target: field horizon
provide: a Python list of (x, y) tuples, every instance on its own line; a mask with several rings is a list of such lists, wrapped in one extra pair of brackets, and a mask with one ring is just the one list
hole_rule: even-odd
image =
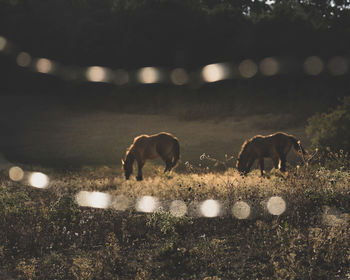
[[(121, 160), (125, 155), (125, 151), (131, 144), (134, 137), (143, 134), (153, 134), (163, 131), (172, 133), (179, 139), (181, 152), (181, 163), (178, 170), (183, 170), (185, 161), (196, 165), (201, 163), (200, 157), (204, 154), (220, 161), (225, 161), (228, 157), (235, 159), (244, 141), (258, 134), (265, 135), (279, 131), (283, 131), (294, 135), (301, 140), (303, 146), (307, 148), (310, 142), (307, 138), (302, 122), (295, 123), (295, 118), (289, 114), (262, 114), (246, 116), (229, 116), (225, 117), (194, 120), (181, 120), (177, 116), (161, 114), (130, 114), (97, 110), (86, 112), (77, 112), (70, 109), (50, 108), (45, 111), (41, 110), (33, 111), (30, 118), (25, 119), (22, 115), (2, 124), (10, 131), (0, 141), (2, 147), (3, 155), (8, 161), (19, 164), (25, 164), (42, 165), (60, 168), (64, 167), (71, 168), (81, 167), (86, 165), (95, 166), (101, 165), (114, 166), (119, 169)], [(289, 162), (298, 162), (297, 156), (291, 151), (288, 156)], [(154, 162), (148, 161), (145, 165), (163, 165), (162, 161), (158, 160)], [(267, 167), (271, 167), (271, 163), (267, 160)], [(233, 160), (228, 167), (234, 167)]]

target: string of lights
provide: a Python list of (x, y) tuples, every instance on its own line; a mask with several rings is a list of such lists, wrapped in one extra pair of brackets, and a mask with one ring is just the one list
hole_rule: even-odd
[(145, 84), (154, 84), (158, 83), (171, 84), (178, 86), (189, 85), (199, 81), (203, 83), (211, 83), (224, 80), (241, 79), (250, 79), (259, 75), (265, 77), (270, 77), (282, 74), (292, 74), (296, 71), (311, 76), (317, 76), (324, 73), (334, 76), (343, 76), (349, 73), (349, 60), (348, 55), (340, 56), (334, 56), (327, 60), (321, 58), (317, 56), (309, 56), (299, 63), (290, 59), (285, 59), (274, 57), (267, 57), (258, 62), (248, 58), (236, 63), (226, 62), (209, 64), (201, 68), (197, 71), (191, 72), (183, 68), (165, 69), (158, 67), (143, 67), (134, 71), (129, 71), (125, 69), (112, 69), (107, 67), (97, 66), (83, 67), (62, 65), (62, 64), (48, 58), (40, 57), (34, 57), (26, 51), (16, 51), (19, 49), (15, 44), (4, 37), (0, 35), (0, 54), (13, 57), (18, 67), (34, 72), (56, 76), (65, 80), (74, 81), (84, 81), (98, 83), (107, 83), (119, 86), (129, 85), (134, 83)]

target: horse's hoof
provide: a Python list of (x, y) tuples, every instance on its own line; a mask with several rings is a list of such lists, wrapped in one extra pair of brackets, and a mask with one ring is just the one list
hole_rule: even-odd
[(143, 179), (143, 177), (141, 176), (137, 176), (136, 179), (138, 181), (142, 181)]

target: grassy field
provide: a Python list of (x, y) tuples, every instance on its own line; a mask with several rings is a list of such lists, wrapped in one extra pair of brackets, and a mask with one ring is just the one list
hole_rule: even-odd
[[(281, 130), (293, 134), (300, 139), (304, 145), (309, 145), (302, 125), (297, 126), (293, 125), (293, 117), (289, 115), (274, 115), (270, 114), (260, 115), (229, 117), (218, 119), (183, 121), (177, 117), (169, 115), (152, 115), (120, 114), (103, 111), (95, 111), (87, 113), (57, 110), (45, 112), (40, 111), (35, 114), (31, 114), (31, 118), (22, 118), (12, 121), (11, 126), (7, 128), (11, 133), (0, 140), (6, 151), (10, 151), (6, 156), (13, 161), (54, 166), (65, 166), (101, 165), (114, 166), (120, 171), (120, 160), (125, 154), (126, 149), (132, 142), (133, 138), (141, 134), (151, 134), (163, 131), (171, 132), (180, 139), (182, 163), (189, 162), (198, 164), (203, 153), (222, 161), (227, 157), (236, 156), (244, 140), (258, 134), (267, 134)], [(295, 155), (290, 153), (290, 160), (295, 161)], [(232, 160), (230, 167), (234, 166)], [(162, 164), (159, 160), (156, 164)]]
[[(0, 141), (5, 155), (0, 160), (1, 169), (0, 178), (0, 279), (123, 279), (350, 279), (350, 195), (349, 190), (350, 174), (337, 163), (338, 169), (328, 170), (316, 162), (303, 163), (292, 151), (288, 156), (288, 173), (283, 175), (272, 169), (262, 178), (255, 169), (245, 177), (240, 176), (234, 166), (235, 159), (243, 141), (255, 135), (283, 131), (293, 134), (308, 148), (309, 144), (303, 125), (290, 115), (267, 114), (182, 121), (177, 115), (125, 114), (104, 111), (76, 112), (69, 110), (43, 109), (29, 118), (15, 117), (9, 122), (1, 121), (8, 131)], [(121, 173), (120, 160), (135, 136), (143, 133), (152, 134), (160, 131), (170, 131), (180, 139), (182, 162), (174, 172), (164, 175), (162, 161), (147, 162), (144, 168), (144, 181), (138, 182), (134, 176), (127, 182)], [(79, 199), (81, 193), (107, 195), (108, 203), (102, 208), (89, 207)], [(49, 177), (49, 185), (43, 189), (31, 187), (30, 176), (33, 171), (43, 172)], [(18, 165), (25, 171), (23, 179), (17, 182), (10, 180), (8, 170), (12, 165)], [(144, 197), (156, 201), (155, 212), (147, 212), (139, 205)], [(174, 200), (180, 205), (184, 215), (174, 215)], [(271, 208), (271, 199), (281, 199), (275, 208)], [(203, 208), (206, 202), (215, 206), (207, 212)], [(217, 168), (214, 163), (224, 163), (226, 168)]]
[[(290, 167), (287, 177), (273, 170), (268, 176), (262, 177), (255, 171), (243, 178), (233, 169), (220, 173), (208, 171), (204, 173), (189, 172), (164, 174), (156, 167), (149, 167), (146, 179), (140, 183), (134, 179), (126, 181), (120, 176), (116, 176), (113, 167), (85, 167), (78, 170), (61, 170), (28, 166), (22, 166), (27, 173), (21, 182), (14, 182), (8, 179), (8, 174), (4, 171), (1, 177), (0, 208), (1, 213), (0, 272), (8, 279), (77, 279), (348, 279), (350, 275), (350, 195), (349, 190), (350, 174), (345, 171), (329, 171), (321, 166), (303, 166), (296, 168)], [(103, 192), (114, 198), (107, 209), (78, 206), (77, 195), (80, 191)], [(48, 188), (40, 189), (30, 187), (27, 178), (28, 171), (42, 171), (50, 177)], [(154, 213), (145, 213), (135, 207), (142, 196), (151, 196), (158, 200), (160, 208)], [(220, 210), (214, 218), (204, 217), (200, 210), (207, 199), (217, 200)], [(286, 208), (277, 215), (273, 215), (268, 205), (270, 197), (279, 197), (284, 200)], [(181, 200), (188, 210), (184, 216), (170, 215), (171, 202), (175, 200)], [(245, 202), (250, 208), (250, 215), (244, 219), (233, 212), (235, 202)]]

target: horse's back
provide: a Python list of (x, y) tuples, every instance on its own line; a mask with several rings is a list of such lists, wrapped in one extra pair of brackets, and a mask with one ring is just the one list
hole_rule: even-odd
[(258, 135), (253, 138), (252, 142), (255, 152), (255, 154), (259, 157), (268, 157), (271, 153), (274, 148), (274, 146), (271, 140), (271, 138), (269, 138), (259, 135)]
[(166, 132), (162, 132), (155, 135), (154, 134), (154, 138), (156, 142), (156, 148), (158, 152), (159, 153), (163, 155), (168, 154), (172, 151), (175, 143), (178, 142), (177, 138), (171, 134)]
[(170, 153), (173, 148), (174, 142), (177, 141), (176, 137), (169, 133), (165, 132), (160, 132), (160, 133), (149, 135), (144, 134), (139, 136), (134, 139), (134, 147), (137, 151), (143, 158), (148, 159), (154, 159), (165, 154)]
[(293, 136), (283, 132), (276, 132), (276, 133), (265, 136), (259, 135), (254, 136), (250, 141), (252, 143), (257, 154), (261, 156), (266, 157), (276, 154), (277, 151), (282, 151), (287, 152), (290, 150), (291, 146), (291, 139)]
[(173, 135), (171, 133), (165, 132), (161, 132), (156, 134), (150, 136), (150, 137), (154, 137), (160, 140), (161, 141), (167, 141), (172, 142), (173, 140), (177, 140), (177, 138)]
[(292, 146), (292, 142), (295, 137), (289, 134), (282, 132), (278, 132), (276, 133), (271, 135), (271, 137), (272, 143), (276, 150), (285, 154), (287, 154), (290, 150)]

